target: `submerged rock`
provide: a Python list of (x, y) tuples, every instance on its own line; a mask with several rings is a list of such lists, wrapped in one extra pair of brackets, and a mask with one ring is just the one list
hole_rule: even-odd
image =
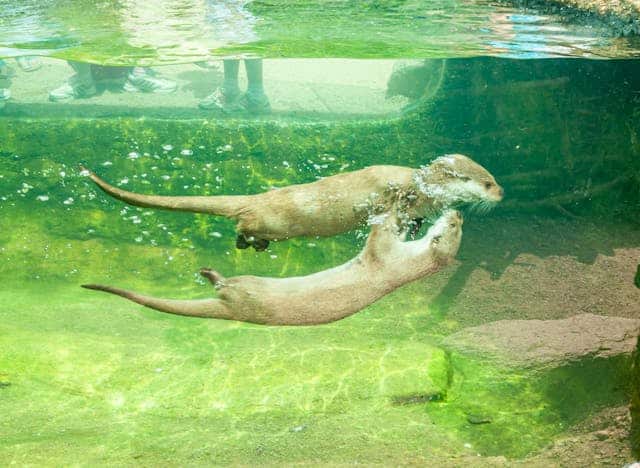
[(442, 345), (447, 349), (463, 354), (492, 358), (504, 365), (516, 367), (535, 367), (564, 365), (569, 362), (583, 358), (610, 357), (622, 354), (632, 354), (640, 326), (640, 320), (587, 314), (582, 314), (560, 320), (503, 320), (466, 329), (445, 338)]
[(445, 400), (445, 394), (442, 392), (432, 392), (429, 393), (402, 395), (393, 396), (391, 400), (393, 405), (397, 406), (414, 405), (427, 403), (432, 402), (440, 402)]
[(492, 422), (492, 418), (488, 416), (484, 415), (474, 414), (467, 414), (467, 421), (472, 424), (477, 425), (483, 424), (487, 424)]

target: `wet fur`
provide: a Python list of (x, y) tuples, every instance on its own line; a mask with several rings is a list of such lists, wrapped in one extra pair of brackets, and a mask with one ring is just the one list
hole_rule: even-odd
[(92, 180), (107, 194), (135, 206), (194, 212), (225, 216), (237, 221), (238, 247), (245, 248), (251, 245), (262, 251), (270, 241), (302, 236), (331, 236), (354, 229), (365, 222), (370, 215), (389, 211), (390, 201), (399, 192), (407, 196), (405, 210), (412, 220), (434, 215), (463, 203), (483, 203), (487, 206), (502, 199), (502, 190), (488, 171), (464, 155), (446, 155), (419, 169), (396, 166), (373, 166), (360, 170), (331, 176), (312, 183), (294, 185), (254, 195), (222, 196), (186, 196), (178, 197), (136, 194), (113, 187), (93, 173), (89, 173)]
[(389, 214), (381, 224), (373, 226), (365, 247), (357, 257), (340, 266), (302, 277), (276, 278), (250, 276), (224, 277), (211, 269), (203, 269), (200, 273), (213, 283), (218, 293), (218, 298), (199, 300), (170, 300), (141, 295), (134, 292), (103, 285), (83, 285), (83, 287), (115, 294), (159, 311), (181, 315), (242, 321), (270, 325), (312, 325), (332, 322), (356, 313), (401, 286), (436, 272), (449, 263), (457, 253), (461, 237), (462, 218), (457, 211), (448, 211), (439, 218), (422, 239), (414, 241), (404, 241), (406, 235), (404, 231), (398, 233), (398, 218)]

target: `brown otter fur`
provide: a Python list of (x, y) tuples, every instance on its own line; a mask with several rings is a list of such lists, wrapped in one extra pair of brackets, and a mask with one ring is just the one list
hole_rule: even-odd
[(136, 206), (221, 215), (237, 221), (238, 247), (245, 248), (252, 244), (259, 251), (267, 247), (269, 241), (301, 236), (330, 236), (351, 230), (364, 223), (373, 212), (379, 213), (388, 211), (391, 198), (385, 196), (391, 187), (408, 195), (409, 204), (406, 208), (409, 217), (417, 220), (463, 203), (472, 203), (488, 205), (502, 200), (503, 191), (489, 172), (466, 156), (456, 154), (443, 156), (434, 160), (430, 165), (417, 169), (398, 166), (372, 166), (361, 170), (330, 176), (312, 183), (294, 185), (254, 195), (212, 196), (168, 196), (144, 195), (122, 190), (109, 184), (93, 173), (88, 173), (92, 180), (104, 191), (115, 198)]
[(388, 215), (382, 224), (374, 225), (364, 248), (357, 257), (340, 266), (302, 277), (280, 278), (241, 276), (226, 278), (213, 270), (203, 269), (200, 273), (213, 283), (220, 298), (199, 300), (174, 300), (155, 298), (108, 286), (98, 285), (82, 285), (86, 288), (103, 291), (118, 295), (145, 306), (164, 312), (181, 315), (232, 320), (272, 325), (312, 325), (336, 321), (355, 313), (401, 286), (437, 271), (450, 262), (457, 252), (461, 237), (462, 219), (458, 211), (448, 211), (439, 218), (422, 239), (404, 242), (405, 232), (398, 234), (396, 215)]

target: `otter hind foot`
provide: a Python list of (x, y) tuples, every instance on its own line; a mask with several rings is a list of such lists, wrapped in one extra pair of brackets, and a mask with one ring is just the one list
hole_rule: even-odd
[(236, 240), (236, 249), (246, 249), (251, 246), (257, 251), (260, 252), (265, 250), (268, 248), (270, 241), (265, 239), (258, 239), (253, 236), (248, 236), (242, 233), (238, 233)]
[(261, 239), (257, 239), (252, 242), (252, 244), (255, 250), (259, 252), (267, 249), (269, 245), (269, 240)]
[(246, 249), (250, 247), (251, 245), (247, 239), (244, 234), (238, 234), (236, 240), (236, 248), (239, 249)]

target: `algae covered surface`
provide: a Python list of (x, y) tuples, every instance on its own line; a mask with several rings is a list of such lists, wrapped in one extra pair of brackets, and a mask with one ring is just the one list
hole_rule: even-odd
[[(638, 137), (635, 64), (620, 63), (521, 62), (480, 60), (449, 63), (440, 91), (400, 117), (333, 122), (268, 119), (127, 117), (85, 118), (70, 106), (68, 119), (47, 113), (46, 105), (34, 106), (43, 116), (33, 119), (34, 109), (18, 103), (0, 122), (0, 459), (15, 464), (162, 464), (185, 465), (236, 464), (452, 463), (494, 457), (526, 460), (593, 415), (629, 404), (631, 356), (576, 361), (546, 369), (515, 369), (475, 356), (461, 356), (442, 347), (443, 338), (466, 327), (502, 319), (560, 319), (580, 312), (639, 318), (638, 290), (633, 284), (640, 239), (635, 219), (640, 193), (637, 189)], [(494, 173), (510, 198), (491, 214), (466, 213), (462, 248), (454, 265), (437, 275), (408, 285), (346, 320), (318, 327), (270, 327), (163, 315), (117, 298), (80, 289), (81, 283), (100, 282), (166, 297), (203, 298), (216, 293), (195, 274), (201, 266), (214, 267), (226, 276), (245, 274), (280, 276), (302, 275), (343, 263), (357, 254), (366, 238), (366, 229), (327, 239), (296, 239), (272, 244), (266, 253), (234, 250), (234, 223), (220, 218), (128, 207), (103, 195), (79, 172), (81, 163), (122, 188), (151, 193), (178, 194), (254, 193), (383, 162), (417, 167), (446, 152), (467, 153)], [(630, 454), (620, 449), (620, 460), (629, 461)]]

